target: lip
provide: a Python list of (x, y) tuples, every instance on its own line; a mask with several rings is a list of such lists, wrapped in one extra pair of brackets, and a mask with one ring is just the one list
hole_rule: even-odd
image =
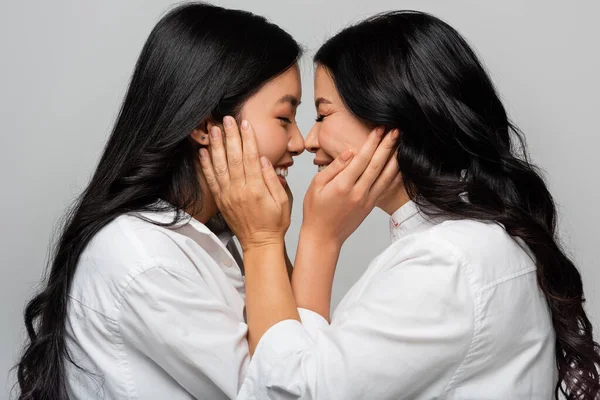
[(287, 168), (291, 167), (294, 163), (295, 162), (291, 161), (290, 162), (279, 164), (273, 167), (276, 168)]
[(324, 165), (328, 165), (334, 160), (328, 161), (330, 160), (323, 160), (315, 159), (313, 162), (314, 165), (320, 166)]

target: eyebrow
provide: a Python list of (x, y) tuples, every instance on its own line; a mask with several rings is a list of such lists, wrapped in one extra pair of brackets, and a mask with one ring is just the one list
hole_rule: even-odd
[(331, 101), (328, 100), (322, 97), (319, 97), (319, 98), (315, 100), (315, 108), (318, 108), (320, 104), (332, 104)]
[(277, 104), (286, 103), (290, 103), (292, 107), (296, 107), (300, 105), (301, 102), (298, 99), (298, 98), (292, 95), (289, 94), (284, 96), (277, 102)]

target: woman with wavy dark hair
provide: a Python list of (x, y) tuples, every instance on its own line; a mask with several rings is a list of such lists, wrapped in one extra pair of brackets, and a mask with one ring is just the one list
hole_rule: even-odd
[[(569, 399), (596, 399), (600, 392), (598, 344), (593, 339), (592, 326), (585, 312), (581, 276), (556, 239), (556, 205), (537, 169), (527, 160), (522, 135), (511, 123), (491, 81), (472, 49), (456, 30), (431, 15), (407, 10), (379, 15), (345, 29), (326, 42), (316, 53), (315, 102), (318, 118), (305, 142), (321, 172), (315, 177), (304, 199), (304, 214), (291, 288), (285, 276), (283, 238), (289, 219), (282, 189), (270, 184), (274, 172), (264, 160), (267, 186), (245, 174), (254, 194), (251, 202), (239, 193), (240, 168), (227, 168), (219, 140), (213, 144), (212, 158), (202, 150), (202, 165), (221, 211), (245, 248), (249, 345), (256, 350), (239, 398), (366, 399), (547, 399), (563, 395)], [(331, 286), (340, 247), (375, 205), (390, 214), (391, 245), (373, 261), (330, 318)], [(228, 140), (228, 154), (236, 154), (235, 142)]]
[(17, 367), (20, 399), (146, 399), (235, 398), (249, 362), (245, 316), (243, 270), (231, 234), (218, 219), (218, 209), (202, 175), (198, 161), (198, 148), (206, 147), (211, 127), (236, 122), (230, 117), (247, 118), (260, 129), (258, 152), (279, 168), (279, 180), (283, 184), (293, 157), (304, 150), (303, 140), (295, 123), (295, 113), (302, 92), (297, 64), (302, 49), (290, 35), (262, 17), (247, 12), (193, 3), (175, 7), (157, 23), (141, 52), (117, 121), (93, 177), (69, 214), (58, 241), (43, 288), (26, 307), (25, 322), (29, 339)]

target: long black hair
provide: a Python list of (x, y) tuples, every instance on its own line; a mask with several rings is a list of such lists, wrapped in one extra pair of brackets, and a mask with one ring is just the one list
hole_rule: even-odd
[[(559, 375), (555, 390), (557, 399), (560, 391), (569, 399), (595, 399), (600, 391), (598, 368), (600, 364), (599, 346), (592, 337), (592, 326), (583, 308), (584, 298), (581, 276), (573, 263), (562, 251), (556, 237), (556, 210), (554, 201), (536, 167), (528, 161), (523, 135), (511, 123), (491, 81), (474, 52), (455, 29), (431, 15), (413, 11), (398, 11), (378, 15), (345, 29), (326, 42), (317, 52), (314, 61), (329, 72), (341, 97), (352, 113), (367, 124), (399, 129), (401, 133), (397, 141), (399, 169), (409, 196), (429, 214), (441, 213), (471, 219), (495, 221), (503, 225), (509, 234), (523, 240), (534, 254), (537, 265), (537, 281), (549, 304), (556, 336), (556, 359)], [(469, 201), (463, 200), (465, 191)]]
[(157, 199), (165, 199), (179, 210), (197, 209), (202, 199), (198, 174), (197, 147), (189, 136), (207, 117), (219, 121), (226, 115), (238, 115), (243, 103), (263, 85), (295, 64), (301, 55), (301, 48), (289, 34), (264, 18), (244, 11), (226, 9), (201, 3), (189, 3), (174, 8), (159, 21), (150, 34), (141, 52), (114, 128), (91, 180), (69, 213), (51, 259), (43, 288), (26, 306), (24, 318), (29, 340), (16, 367), (21, 399), (43, 399), (62, 400), (68, 398), (65, 370), (65, 362), (73, 362), (65, 346), (65, 326), (69, 290), (80, 256), (93, 236), (103, 227), (120, 215), (134, 211), (157, 211)]

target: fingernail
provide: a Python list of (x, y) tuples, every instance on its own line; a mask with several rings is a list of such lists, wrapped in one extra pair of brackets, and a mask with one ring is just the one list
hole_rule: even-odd
[(244, 131), (248, 129), (249, 125), (248, 121), (247, 120), (243, 120), (241, 124), (241, 127)]
[(223, 121), (225, 126), (229, 128), (230, 127), (232, 126), (234, 121), (232, 117), (228, 116), (226, 116)]
[(352, 150), (348, 149), (342, 153), (340, 157), (343, 161), (348, 161), (351, 157), (353, 153)]
[(399, 134), (399, 133), (398, 129), (395, 129), (392, 131), (391, 138), (394, 140), (398, 138)]
[(270, 161), (265, 157), (261, 157), (261, 164), (264, 170), (270, 166)]
[(379, 127), (375, 129), (370, 133), (374, 136), (381, 136), (383, 132), (383, 128)]
[(220, 136), (220, 129), (217, 127), (212, 127), (210, 131), (210, 135), (212, 139), (218, 139)]
[(207, 149), (202, 148), (201, 150), (200, 148), (199, 154), (201, 159), (207, 158), (206, 157), (208, 154), (206, 150)]

